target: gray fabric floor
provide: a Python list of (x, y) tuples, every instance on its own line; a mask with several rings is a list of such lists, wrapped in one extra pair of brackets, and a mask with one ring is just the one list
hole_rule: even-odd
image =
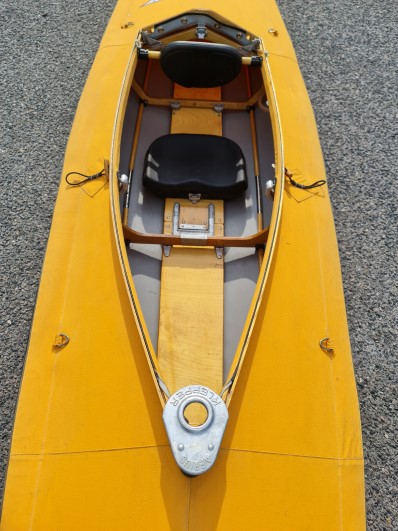
[[(397, 90), (397, 0), (280, 0), (281, 10), (293, 40), (316, 114), (327, 169), (339, 243), (348, 316), (362, 419), (366, 470), (367, 517), (369, 530), (398, 530), (398, 459), (397, 302)], [(66, 144), (75, 109), (97, 47), (115, 0), (14, 0), (0, 0), (1, 29), (0, 36), (1, 75), (0, 80), (0, 217), (0, 272), (0, 492), (4, 481), (12, 424), (36, 294)]]

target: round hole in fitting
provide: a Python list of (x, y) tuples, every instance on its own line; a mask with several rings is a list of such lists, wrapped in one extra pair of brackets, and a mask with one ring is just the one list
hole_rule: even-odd
[(208, 417), (208, 411), (204, 404), (197, 402), (190, 402), (184, 409), (183, 413), (185, 421), (192, 427), (198, 427), (203, 425), (207, 421)]

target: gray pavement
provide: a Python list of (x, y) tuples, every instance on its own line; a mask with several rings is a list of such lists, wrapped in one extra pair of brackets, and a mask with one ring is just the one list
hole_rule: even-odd
[[(397, 34), (398, 20), (396, 0), (340, 0), (280, 0), (279, 4), (292, 38), (315, 111), (326, 164), (339, 244), (355, 370), (361, 409), (366, 469), (367, 518), (369, 530), (398, 530), (397, 431), (398, 400), (397, 355), (397, 180)], [(14, 413), (38, 284), (67, 140), (77, 103), (101, 37), (114, 5), (113, 0), (13, 0), (0, 0), (1, 29), (0, 34), (1, 75), (0, 80), (0, 375), (0, 492), (3, 485)]]

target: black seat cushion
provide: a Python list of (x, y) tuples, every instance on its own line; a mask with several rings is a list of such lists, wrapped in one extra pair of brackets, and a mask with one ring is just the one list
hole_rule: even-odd
[(152, 143), (147, 152), (145, 159), (143, 181), (144, 185), (158, 195), (165, 197), (187, 197), (189, 193), (200, 193), (203, 198), (229, 198), (237, 196), (247, 188), (247, 179), (245, 161), (242, 151), (236, 143), (224, 137), (209, 135), (183, 134), (170, 134), (158, 138)]
[(187, 41), (177, 41), (169, 44), (164, 47), (161, 53), (160, 61), (165, 74), (173, 81), (185, 87), (208, 88), (224, 85), (235, 78), (239, 73), (241, 69), (242, 61), (238, 50), (228, 45)]

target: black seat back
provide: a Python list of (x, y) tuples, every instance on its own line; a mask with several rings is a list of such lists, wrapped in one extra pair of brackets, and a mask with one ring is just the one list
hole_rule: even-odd
[(161, 53), (160, 59), (162, 67), (166, 75), (173, 81), (185, 87), (208, 88), (220, 86), (224, 85), (234, 79), (239, 73), (241, 69), (242, 63), (241, 57), (237, 49), (227, 45), (212, 43), (189, 41), (177, 41), (169, 44), (164, 47)]

